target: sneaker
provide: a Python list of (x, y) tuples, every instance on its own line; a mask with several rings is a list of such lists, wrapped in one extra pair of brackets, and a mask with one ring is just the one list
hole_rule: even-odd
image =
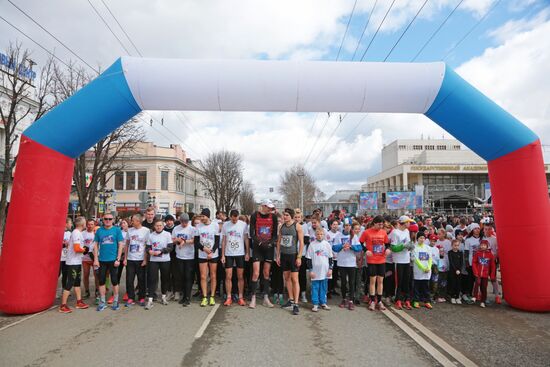
[(168, 305), (169, 303), (168, 304), (168, 299), (166, 295), (162, 295), (161, 298), (161, 304), (164, 305)]
[(120, 306), (119, 307), (119, 303), (118, 301), (114, 301), (111, 307), (112, 310), (114, 311), (119, 310)]
[(370, 297), (368, 295), (364, 295), (362, 299), (362, 302), (365, 303), (369, 304), (370, 302)]
[(176, 296), (176, 294), (172, 292), (170, 292), (167, 296), (167, 300), (169, 301), (173, 301), (177, 299)]
[(231, 306), (233, 302), (231, 298), (232, 297), (228, 297), (224, 303), (223, 302), (223, 306)]
[(146, 299), (142, 298), (138, 300), (140, 301), (138, 302), (140, 306), (143, 306), (141, 307), (145, 306), (145, 300)]
[(273, 302), (271, 303), (276, 304), (277, 304), (279, 300), (279, 294), (275, 293), (273, 296)]
[(349, 301), (348, 304), (348, 308), (351, 312), (352, 311), (355, 309), (355, 305), (353, 301)]
[(256, 307), (256, 296), (252, 296), (251, 301), (248, 306), (251, 309), (255, 309)]
[(399, 299), (397, 302), (396, 300), (395, 307), (396, 309), (401, 310), (403, 308), (402, 303)]
[(214, 306), (216, 304), (215, 299), (212, 295), (209, 299), (209, 306)]
[(95, 305), (99, 305), (100, 301), (100, 297), (98, 296), (96, 296), (94, 303)]
[(312, 310), (311, 308), (312, 312), (318, 312), (319, 310), (318, 305), (313, 305)]
[(292, 314), (294, 315), (298, 315), (299, 313), (299, 306), (296, 304), (294, 304), (292, 310)]
[(99, 312), (104, 310), (108, 307), (107, 306), (105, 303), (101, 302), (100, 302), (96, 309)]
[(436, 299), (437, 303), (445, 303), (446, 301), (446, 299), (442, 297), (440, 297)]
[(130, 307), (134, 305), (135, 303), (132, 299), (128, 299), (125, 304), (125, 307)]
[(306, 292), (302, 292), (300, 300), (300, 302), (305, 303), (309, 302), (308, 301), (306, 296)]
[(112, 304), (114, 300), (114, 295), (110, 297), (109, 296), (107, 303), (108, 304)]
[(295, 302), (293, 302), (289, 299), (285, 304), (281, 305), (281, 308), (289, 310), (292, 310), (294, 303)]
[(495, 303), (497, 304), (501, 304), (502, 302), (502, 300), (500, 296), (498, 294), (495, 298)]
[(185, 298), (183, 303), (182, 304), (183, 307), (186, 307), (190, 305), (190, 300), (186, 298)]
[(326, 304), (322, 304), (321, 307), (323, 310), (328, 310), (326, 311), (330, 310), (330, 307)]
[(480, 307), (485, 308), (486, 306), (484, 302), (481, 302), (480, 305)]
[(204, 307), (208, 305), (208, 299), (207, 297), (203, 297), (201, 302), (200, 305), (202, 307)]
[(419, 302), (415, 302), (417, 301), (413, 302), (413, 307), (417, 309), (421, 307), (420, 306)]
[(125, 302), (128, 300), (128, 295), (126, 292), (123, 296), (122, 300)]
[(279, 298), (278, 303), (281, 307), (284, 303), (284, 299), (283, 294), (279, 294)]
[(183, 305), (185, 301), (185, 297), (181, 296), (178, 301), (179, 304)]
[(267, 307), (268, 308), (273, 308), (274, 306), (269, 299), (269, 297), (267, 296), (265, 296), (263, 302), (263, 306)]
[(456, 304), (456, 302), (455, 298), (451, 298), (451, 304)]
[(246, 306), (246, 302), (243, 298), (239, 298), (238, 301), (238, 305), (241, 306)]
[(78, 309), (85, 309), (89, 308), (88, 304), (87, 304), (81, 300), (77, 300), (76, 307)]
[(430, 302), (426, 302), (428, 303), (424, 303), (426, 304), (424, 305), (426, 308), (431, 310), (433, 307), (431, 303)]
[(145, 303), (145, 310), (149, 310), (154, 307), (153, 301), (152, 298), (149, 298), (147, 301), (146, 305)]
[(348, 301), (346, 299), (342, 299), (341, 303), (339, 305), (340, 308), (346, 308), (347, 306)]
[(376, 307), (376, 303), (373, 301), (371, 301), (368, 307), (368, 308), (370, 311), (374, 311)]
[(62, 305), (61, 304), (58, 311), (61, 313), (70, 313), (73, 311), (65, 304)]
[(410, 301), (406, 300), (408, 301), (405, 301), (404, 308), (408, 310), (412, 310), (412, 307)]
[(462, 303), (461, 299), (459, 298), (456, 299), (456, 304), (461, 305)]
[(386, 308), (383, 302), (380, 301), (377, 306), (378, 306), (378, 309), (382, 311), (386, 310)]

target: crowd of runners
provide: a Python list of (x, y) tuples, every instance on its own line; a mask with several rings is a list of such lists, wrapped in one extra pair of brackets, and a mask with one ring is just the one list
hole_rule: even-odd
[[(97, 311), (103, 311), (108, 307), (118, 311), (122, 302), (128, 307), (138, 305), (149, 311), (156, 302), (165, 305), (175, 301), (187, 308), (193, 301), (204, 307), (216, 305), (216, 298), (226, 306), (236, 304), (254, 309), (260, 302), (269, 309), (278, 306), (298, 315), (301, 307), (309, 304), (313, 312), (330, 309), (327, 299), (336, 299), (340, 307), (351, 311), (363, 303), (370, 310), (383, 310), (392, 303), (397, 309), (432, 308), (434, 303), (477, 304), (486, 308), (488, 283), (491, 283), (495, 302), (500, 303), (502, 298), (497, 277), (498, 247), (494, 223), (490, 216), (412, 217), (371, 216), (354, 217), (336, 209), (326, 218), (319, 209), (306, 216), (300, 209), (286, 208), (279, 214), (270, 200), (263, 200), (258, 211), (250, 216), (241, 215), (237, 210), (231, 210), (229, 216), (218, 211), (213, 219), (209, 209), (203, 209), (199, 214), (183, 213), (176, 219), (170, 214), (160, 220), (151, 206), (143, 214), (135, 214), (130, 218), (118, 219), (108, 212), (99, 222), (79, 216), (73, 221), (68, 219), (62, 248), (60, 272), (63, 289), (59, 311), (65, 313), (73, 312), (67, 303), (73, 289), (76, 296), (76, 309), (85, 309), (90, 306), (83, 300), (91, 298), (90, 274), (94, 276)], [(120, 301), (119, 282), (125, 268), (125, 291)]]

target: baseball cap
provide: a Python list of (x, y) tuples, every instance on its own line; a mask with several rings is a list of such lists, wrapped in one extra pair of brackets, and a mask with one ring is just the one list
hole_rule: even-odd
[(409, 232), (418, 232), (419, 230), (418, 224), (414, 222), (411, 222), (411, 223), (409, 227)]
[(190, 219), (188, 214), (186, 213), (181, 213), (179, 217), (180, 221), (184, 222), (188, 222)]
[(404, 215), (399, 217), (399, 223), (410, 223), (414, 221), (409, 217), (406, 215)]
[(270, 199), (264, 199), (261, 202), (261, 204), (262, 206), (266, 206), (270, 208), (274, 208), (275, 207), (273, 203)]
[(202, 216), (203, 215), (209, 218), (210, 218), (210, 210), (207, 208), (203, 208), (200, 215)]
[(438, 240), (438, 236), (434, 234), (433, 234), (429, 236), (429, 239), (432, 240)]

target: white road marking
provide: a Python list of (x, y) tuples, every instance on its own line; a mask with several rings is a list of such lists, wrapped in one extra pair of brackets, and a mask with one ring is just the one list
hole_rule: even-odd
[(219, 304), (216, 304), (210, 312), (199, 329), (195, 335), (195, 339), (201, 338), (204, 332), (208, 326), (217, 310), (219, 308)]
[(45, 310), (28, 316), (24, 318), (0, 328), (0, 332), (11, 327), (21, 323), (34, 317), (42, 314), (59, 306), (55, 305)]
[(476, 364), (461, 353), (446, 342), (431, 331), (425, 327), (419, 322), (405, 312), (404, 311), (396, 310), (392, 308), (392, 311), (396, 313), (406, 321), (414, 327), (431, 340), (455, 359), (463, 365), (467, 367), (472, 367), (477, 366)]
[(410, 337), (421, 347), (427, 352), (440, 364), (445, 367), (456, 367), (456, 365), (438, 350), (422, 337), (395, 315), (390, 311), (389, 310), (381, 312), (402, 330)]

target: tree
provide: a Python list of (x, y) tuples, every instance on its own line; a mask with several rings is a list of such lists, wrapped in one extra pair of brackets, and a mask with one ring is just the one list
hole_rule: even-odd
[(26, 124), (36, 121), (52, 108), (55, 104), (51, 97), (51, 86), (53, 79), (53, 70), (55, 63), (51, 57), (42, 68), (36, 81), (38, 85), (32, 85), (35, 73), (32, 69), (34, 62), (30, 59), (31, 51), (22, 48), (21, 44), (17, 43), (9, 45), (7, 53), (7, 66), (0, 71), (0, 122), (3, 128), (2, 140), (0, 144), (3, 148), (0, 170), (1, 170), (0, 219), (0, 238), (2, 238), (7, 214), (8, 187), (13, 183), (12, 173), (16, 164), (17, 156), (15, 150), (22, 132)]
[(202, 182), (212, 200), (215, 202), (216, 210), (222, 210), (228, 213), (235, 205), (241, 192), (243, 184), (243, 175), (242, 158), (238, 153), (222, 150), (221, 151), (210, 153), (205, 160), (200, 162), (199, 165), (203, 171)]
[(241, 192), (239, 196), (239, 201), (241, 209), (242, 214), (250, 215), (254, 212), (256, 208), (256, 204), (254, 194), (253, 185), (248, 182), (244, 182), (242, 186)]
[(281, 175), (280, 179), (279, 192), (283, 195), (283, 199), (285, 206), (293, 208), (299, 208), (301, 200), (301, 193), (302, 179), (303, 181), (303, 198), (304, 208), (301, 208), (304, 212), (309, 212), (313, 210), (315, 206), (315, 203), (324, 198), (324, 193), (318, 188), (312, 175), (301, 166), (299, 164), (288, 169)]
[[(132, 119), (125, 124), (97, 142), (94, 146), (76, 159), (73, 173), (74, 189), (78, 197), (81, 215), (91, 217), (95, 209), (97, 196), (116, 172), (124, 169), (124, 160), (118, 159), (122, 156), (132, 155), (138, 142), (144, 140), (144, 132), (137, 119)], [(58, 103), (68, 98), (88, 83), (93, 78), (82, 68), (70, 62), (67, 69), (61, 69), (56, 65), (54, 72), (53, 95)]]

